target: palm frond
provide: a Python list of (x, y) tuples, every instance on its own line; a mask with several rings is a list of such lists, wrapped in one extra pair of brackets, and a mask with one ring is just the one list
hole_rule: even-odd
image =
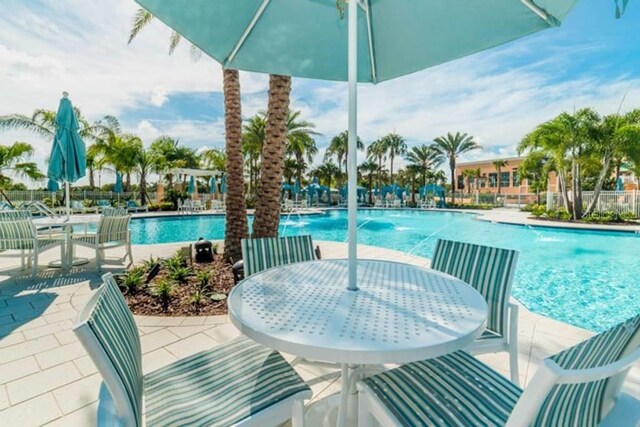
[(130, 44), (133, 40), (139, 33), (143, 29), (154, 19), (154, 15), (153, 15), (148, 11), (140, 7), (136, 12), (136, 13), (132, 22), (132, 25), (129, 37), (127, 43)]
[(41, 124), (26, 116), (21, 114), (11, 114), (0, 116), (0, 131), (7, 130), (14, 130), (30, 132), (43, 138), (49, 138), (53, 137), (55, 131), (51, 124), (47, 123), (45, 124)]
[(169, 48), (169, 55), (172, 55), (175, 50), (179, 44), (182, 38), (182, 37), (179, 33), (174, 31), (171, 35), (170, 39)]

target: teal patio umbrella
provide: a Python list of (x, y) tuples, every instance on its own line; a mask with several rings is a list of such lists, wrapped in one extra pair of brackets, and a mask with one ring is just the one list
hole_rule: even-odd
[(296, 201), (297, 201), (301, 188), (300, 189), (300, 184), (299, 179), (296, 178), (296, 179), (292, 188), (292, 192)]
[(210, 194), (215, 194), (218, 192), (217, 187), (217, 181), (215, 177), (215, 176), (210, 178)]
[(63, 91), (63, 97), (60, 101), (55, 120), (56, 128), (56, 132), (53, 141), (47, 174), (48, 178), (51, 180), (65, 183), (65, 194), (67, 213), (67, 219), (70, 214), (70, 183), (75, 182), (86, 175), (86, 151), (84, 142), (78, 133), (79, 125), (71, 102), (68, 98), (68, 93)]
[(190, 194), (194, 194), (195, 192), (195, 180), (194, 176), (191, 176), (190, 179), (188, 186), (187, 192)]
[(511, 41), (538, 31), (557, 26), (578, 0), (428, 0), (363, 0), (346, 2), (329, 0), (191, 0), (187, 2), (174, 0), (135, 0), (144, 8), (227, 68), (308, 78), (349, 82), (348, 132), (349, 234), (349, 290), (356, 290), (357, 228), (357, 82), (377, 83), (405, 75)]
[(223, 195), (226, 194), (227, 188), (227, 182), (226, 175), (223, 175), (221, 179), (220, 193)]
[(47, 190), (50, 192), (54, 193), (58, 191), (59, 191), (59, 186), (57, 181), (50, 179), (49, 178), (47, 185)]

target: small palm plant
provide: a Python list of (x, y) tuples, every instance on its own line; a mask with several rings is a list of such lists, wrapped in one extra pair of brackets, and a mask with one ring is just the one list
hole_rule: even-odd
[(188, 278), (192, 273), (192, 268), (184, 266), (180, 266), (174, 268), (170, 270), (168, 274), (171, 279), (182, 284), (186, 283)]
[(140, 266), (131, 269), (126, 272), (123, 277), (121, 284), (126, 290), (128, 294), (135, 294), (144, 282), (145, 268), (144, 266)]
[(171, 298), (175, 293), (175, 287), (171, 280), (163, 279), (158, 281), (152, 289), (152, 294), (161, 299), (162, 308), (163, 312), (167, 312)]

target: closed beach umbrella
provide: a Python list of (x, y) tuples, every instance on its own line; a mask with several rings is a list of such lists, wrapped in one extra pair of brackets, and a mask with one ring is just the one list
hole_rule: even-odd
[(123, 192), (122, 179), (122, 175), (118, 172), (116, 172), (116, 181), (113, 187), (113, 192), (117, 194), (118, 201), (118, 205), (119, 203), (120, 194)]
[(47, 190), (50, 192), (56, 192), (59, 190), (59, 186), (57, 181), (50, 179), (49, 178), (47, 185)]
[(217, 189), (217, 181), (215, 177), (212, 177), (210, 181), (210, 194), (216, 194), (218, 190)]
[(190, 194), (194, 194), (195, 192), (195, 180), (194, 176), (191, 176), (189, 182), (187, 192)]
[(221, 194), (226, 194), (227, 188), (227, 184), (226, 175), (223, 175), (221, 182), (220, 190)]
[(557, 26), (578, 0), (496, 0), (470, 1), (367, 0), (343, 2), (310, 0), (215, 0), (192, 0), (188, 2), (160, 0), (136, 0), (143, 7), (227, 68), (325, 80), (348, 81), (349, 105), (348, 123), (349, 243), (349, 290), (356, 290), (357, 222), (357, 82), (380, 82), (408, 74), (508, 42), (544, 29)]
[(70, 184), (85, 176), (86, 170), (86, 151), (84, 142), (78, 133), (79, 127), (71, 101), (68, 98), (68, 93), (64, 92), (63, 97), (60, 101), (58, 110), (56, 114), (56, 131), (49, 160), (47, 175), (50, 180), (57, 181), (65, 183), (65, 193), (67, 213), (67, 218), (70, 213)]
[(292, 188), (292, 190), (294, 197), (296, 200), (297, 201), (299, 193), (300, 193), (300, 184), (299, 179), (296, 178), (296, 179)]
[(624, 183), (622, 177), (618, 177), (616, 184), (616, 190), (619, 191), (624, 191)]

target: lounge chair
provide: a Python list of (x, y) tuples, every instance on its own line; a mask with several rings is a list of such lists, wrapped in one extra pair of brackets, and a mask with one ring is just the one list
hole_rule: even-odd
[(471, 285), (485, 298), (489, 310), (486, 328), (482, 336), (466, 349), (474, 354), (492, 353), (505, 351), (509, 353), (511, 379), (515, 384), (519, 383), (517, 338), (518, 306), (510, 301), (513, 278), (516, 268), (519, 254), (517, 251), (441, 239), (437, 241), (432, 261), (431, 268), (451, 275)]
[(26, 265), (32, 267), (32, 277), (35, 277), (38, 271), (38, 265), (39, 255), (45, 251), (60, 246), (61, 259), (63, 259), (65, 249), (63, 235), (56, 233), (38, 234), (35, 226), (32, 220), (30, 212), (21, 210), (17, 211), (0, 211), (0, 253), (7, 252), (18, 252), (15, 254), (10, 254), (0, 255), (2, 257), (20, 257), (21, 261), (21, 266), (24, 270), (26, 261)]
[(98, 208), (99, 212), (102, 212), (104, 209), (113, 207), (112, 206), (111, 203), (107, 200), (103, 199), (96, 201), (96, 205)]
[(304, 400), (311, 398), (311, 390), (278, 352), (259, 345), (245, 338), (239, 338), (176, 362), (143, 376), (142, 354), (139, 334), (133, 316), (112, 276), (106, 273), (103, 285), (94, 293), (80, 313), (74, 331), (103, 378), (98, 404), (97, 421), (86, 420), (88, 424), (130, 426), (140, 427), (144, 425), (156, 427), (188, 425), (229, 426), (276, 426), (292, 418), (293, 427), (301, 426), (304, 421)]
[(128, 200), (125, 206), (127, 211), (130, 212), (142, 212), (140, 211), (148, 212), (148, 206), (144, 205), (144, 206), (139, 205), (136, 200)]
[(219, 200), (212, 200), (211, 203), (211, 210), (216, 211), (216, 212), (219, 211), (224, 210), (224, 208), (223, 203)]
[(192, 200), (188, 199), (183, 201), (182, 200), (178, 200), (178, 213), (193, 213), (193, 205)]
[(577, 345), (544, 360), (525, 389), (521, 389), (493, 369), (464, 352), (460, 351), (438, 358), (408, 364), (365, 379), (357, 384), (359, 395), (359, 426), (371, 426), (374, 418), (383, 426), (504, 426), (612, 426), (619, 427), (640, 425), (640, 401), (620, 391), (629, 369), (640, 359), (640, 315)]
[(199, 200), (193, 200), (192, 203), (192, 210), (195, 212), (201, 212), (205, 210), (206, 208), (202, 202), (202, 201), (198, 199)]
[(96, 233), (73, 234), (71, 240), (72, 245), (88, 247), (95, 250), (97, 270), (101, 270), (102, 259), (104, 255), (104, 250), (125, 247), (126, 253), (122, 260), (123, 262), (128, 255), (130, 261), (129, 266), (133, 263), (131, 248), (129, 225), (131, 217), (124, 209), (111, 209), (104, 212), (100, 219)]

